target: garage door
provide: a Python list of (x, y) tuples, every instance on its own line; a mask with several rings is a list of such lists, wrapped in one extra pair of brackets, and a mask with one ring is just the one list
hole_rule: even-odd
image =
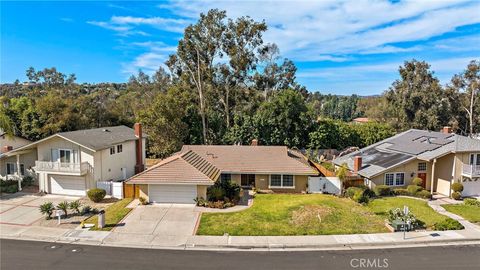
[(197, 187), (193, 185), (149, 185), (148, 189), (149, 197), (149, 201), (156, 203), (176, 203), (195, 204), (194, 200), (197, 196)]
[(50, 176), (51, 193), (54, 194), (68, 195), (79, 196), (86, 196), (86, 190), (85, 179), (84, 177), (68, 176)]
[(436, 191), (437, 193), (447, 196), (451, 195), (450, 194), (450, 181), (438, 178), (437, 186)]
[(478, 181), (468, 181), (462, 182), (464, 189), (462, 193), (463, 196), (480, 196), (480, 179), (476, 180)]

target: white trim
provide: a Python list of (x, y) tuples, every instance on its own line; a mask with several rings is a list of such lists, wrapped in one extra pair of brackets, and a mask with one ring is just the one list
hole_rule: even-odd
[(271, 186), (271, 178), (272, 174), (270, 174), (269, 175), (269, 184), (268, 188), (271, 189), (295, 189), (296, 183), (295, 179), (295, 175), (293, 174), (285, 174), (286, 175), (292, 175), (293, 179), (293, 186), (283, 186), (283, 178), (284, 174), (274, 174), (272, 175), (280, 175), (281, 177), (281, 186)]
[[(390, 186), (392, 187), (401, 186), (405, 186), (406, 179), (405, 178), (405, 174), (406, 176), (405, 172), (389, 172), (384, 174), (384, 185)], [(388, 185), (386, 182), (386, 178), (387, 174), (393, 174), (394, 178), (393, 179), (393, 185)], [(397, 174), (403, 174), (403, 185), (397, 185), (396, 182), (396, 178)]]

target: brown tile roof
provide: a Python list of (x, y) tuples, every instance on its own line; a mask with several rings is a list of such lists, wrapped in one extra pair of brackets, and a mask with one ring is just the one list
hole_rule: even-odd
[(193, 151), (222, 171), (228, 173), (246, 173), (269, 174), (285, 174), (308, 175), (318, 175), (318, 171), (310, 166), (304, 156), (296, 151), (289, 151), (286, 146), (248, 146), (226, 145), (183, 145), (181, 153)]
[(178, 153), (168, 158), (161, 161), (147, 170), (128, 179), (127, 182), (133, 184), (197, 184), (212, 185), (218, 178), (220, 174), (220, 170), (199, 155), (192, 151), (185, 151), (187, 152)]

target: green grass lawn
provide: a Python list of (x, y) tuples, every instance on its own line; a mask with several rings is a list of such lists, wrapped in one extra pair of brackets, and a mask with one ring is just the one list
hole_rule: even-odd
[(319, 194), (309, 194), (305, 195), (295, 194), (257, 194), (252, 207), (244, 211), (233, 213), (203, 213), (197, 235), (222, 235), (226, 232), (232, 235), (267, 235), (271, 236), (278, 235), (306, 235), (339, 234), (370, 233), (388, 232), (381, 217), (377, 216), (363, 206), (349, 199)]
[(105, 209), (105, 227), (101, 229), (97, 228), (98, 220), (98, 215), (95, 215), (85, 220), (85, 223), (92, 223), (96, 225), (90, 230), (109, 231), (113, 229), (117, 223), (121, 221), (132, 209), (125, 207), (134, 199), (130, 198), (126, 198), (117, 202)]
[(431, 228), (435, 223), (445, 220), (446, 216), (439, 214), (432, 209), (425, 201), (411, 198), (399, 197), (385, 197), (371, 200), (367, 207), (376, 214), (380, 216), (386, 220), (388, 211), (393, 208), (398, 208), (403, 209), (404, 205), (408, 206), (411, 213), (413, 213), (416, 217), (418, 219), (424, 222), (427, 228)]
[(476, 206), (460, 204), (451, 204), (447, 205), (442, 205), (446, 210), (450, 212), (458, 215), (466, 219), (471, 222), (476, 223), (480, 223), (480, 207)]

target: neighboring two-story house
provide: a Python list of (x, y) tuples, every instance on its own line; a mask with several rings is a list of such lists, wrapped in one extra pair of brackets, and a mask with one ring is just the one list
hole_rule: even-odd
[(427, 131), (412, 129), (399, 134), (344, 156), (336, 158), (333, 162), (337, 166), (347, 165), (350, 171), (364, 178), (366, 185), (370, 187), (377, 185), (386, 185), (394, 187), (404, 187), (410, 184), (413, 178), (419, 177), (423, 179), (423, 186), (432, 193), (437, 193), (450, 196), (452, 192), (451, 184), (455, 182), (461, 182), (464, 186), (463, 196), (480, 196), (480, 140), (451, 133), (451, 128), (446, 127), (440, 132)]
[[(87, 190), (96, 187), (98, 181), (124, 180), (144, 170), (145, 159), (145, 137), (142, 133), (140, 124), (135, 124), (134, 129), (124, 126), (107, 127), (58, 133), (38, 141), (17, 148), (5, 153), (3, 159), (25, 160), (26, 156), (33, 157), (34, 164), (29, 163), (36, 175), (40, 191), (55, 194), (85, 196)], [(21, 176), (22, 170), (15, 173)]]

